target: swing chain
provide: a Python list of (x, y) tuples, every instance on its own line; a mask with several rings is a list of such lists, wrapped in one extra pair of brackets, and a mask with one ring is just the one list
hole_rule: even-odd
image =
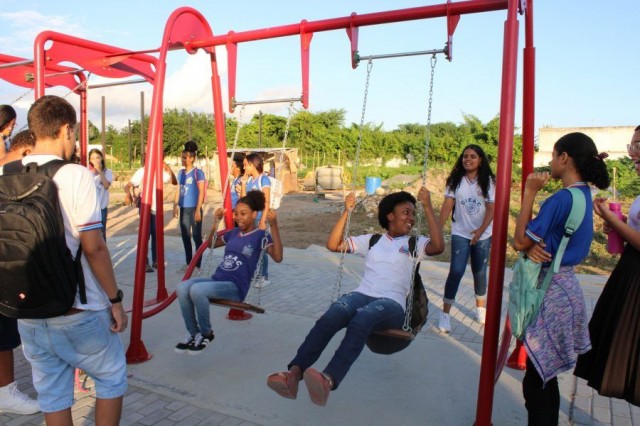
[[(235, 133), (234, 142), (232, 147), (232, 151), (236, 149), (239, 138), (240, 131), (243, 126), (241, 121), (245, 107), (245, 105), (243, 104), (238, 114), (238, 120), (237, 118), (238, 125)], [(224, 183), (222, 193), (222, 198), (221, 205), (224, 207), (228, 190), (231, 183), (227, 172), (227, 176)], [(212, 252), (216, 242), (218, 233), (215, 231), (213, 235), (211, 249), (208, 251)], [(227, 167), (228, 172), (231, 167), (231, 163), (233, 160), (233, 152), (228, 160)], [(212, 273), (214, 271), (208, 271)]]
[(294, 101), (293, 100), (289, 103), (288, 112), (288, 116), (287, 118), (283, 140), (282, 148), (279, 155), (279, 164), (275, 171), (275, 178), (278, 179), (281, 170), (284, 165), (283, 163), (287, 141), (293, 114), (293, 105)]
[(267, 227), (261, 241), (260, 253), (256, 267), (256, 269), (253, 275), (249, 288), (249, 290), (244, 300), (251, 300), (255, 293), (254, 289), (258, 288), (257, 294), (257, 298), (256, 305), (261, 307), (261, 302), (262, 286), (257, 286), (258, 281), (262, 278), (262, 267), (265, 258), (268, 254), (266, 252), (266, 248), (269, 242), (268, 237), (270, 234), (270, 226), (267, 222)]
[(87, 89), (89, 78), (90, 78), (92, 73), (90, 71), (87, 76), (86, 80), (83, 81), (79, 83), (73, 88), (68, 91), (63, 97), (63, 99), (66, 99), (70, 94), (74, 92), (81, 87), (86, 91)]
[(15, 104), (35, 89), (31, 88), (30, 88), (23, 94), (17, 98), (12, 102), (8, 105), (13, 105)]
[(427, 124), (426, 128), (425, 145), (424, 163), (423, 170), (423, 186), (426, 186), (427, 169), (428, 155), (429, 146), (430, 142), (430, 138), (432, 107), (433, 97), (434, 77), (437, 60), (435, 52), (430, 59), (431, 68), (430, 75), (430, 82), (428, 104)]
[[(362, 142), (368, 93), (371, 73), (373, 66), (373, 60), (370, 58), (367, 64), (367, 71), (361, 116), (359, 132), (354, 165), (351, 181), (352, 191), (355, 191), (355, 185), (357, 174), (361, 144)], [(347, 217), (343, 233), (341, 253), (338, 269), (338, 275), (334, 285), (332, 297), (332, 302), (335, 302), (341, 294), (341, 284), (343, 275), (345, 254), (348, 246), (347, 241), (349, 234), (351, 216), (353, 209), (347, 211)]]
[(358, 139), (356, 151), (356, 157), (355, 159), (352, 177), (352, 191), (355, 190), (355, 186), (357, 175), (357, 168), (358, 170), (360, 152), (363, 136), (366, 110), (370, 80), (371, 73), (373, 66), (373, 60), (369, 59), (367, 66), (367, 71), (363, 101)]

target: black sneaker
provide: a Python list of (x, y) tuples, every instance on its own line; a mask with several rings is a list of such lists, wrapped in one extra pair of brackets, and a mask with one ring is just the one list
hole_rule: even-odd
[[(187, 351), (193, 344), (195, 340), (196, 336), (187, 335), (184, 340), (176, 345), (174, 349), (176, 353), (183, 353)], [(198, 336), (200, 336), (199, 333)]]
[(194, 341), (188, 349), (188, 353), (191, 355), (198, 355), (208, 347), (210, 343), (214, 340), (214, 333), (209, 336), (204, 336), (197, 334), (194, 339)]

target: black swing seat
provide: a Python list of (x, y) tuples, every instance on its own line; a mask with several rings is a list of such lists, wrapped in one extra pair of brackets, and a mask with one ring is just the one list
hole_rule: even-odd
[(386, 329), (384, 330), (380, 330), (372, 333), (381, 336), (407, 340), (414, 340), (415, 336), (414, 334), (408, 331), (405, 331), (401, 329)]
[(226, 299), (214, 298), (210, 298), (209, 301), (211, 305), (221, 306), (244, 311), (249, 311), (254, 312), (260, 314), (264, 314), (266, 310), (261, 307), (242, 302)]

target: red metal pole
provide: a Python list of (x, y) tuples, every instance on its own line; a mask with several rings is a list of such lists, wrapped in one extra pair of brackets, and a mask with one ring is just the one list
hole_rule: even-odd
[(525, 20), (525, 43), (523, 63), (523, 127), (522, 178), (522, 192), (524, 192), (524, 187), (527, 176), (533, 172), (535, 127), (535, 54), (533, 24), (533, 0), (528, 0), (526, 5)]
[(164, 252), (164, 213), (163, 209), (164, 199), (163, 195), (164, 191), (164, 181), (163, 177), (164, 173), (163, 138), (163, 107), (154, 113), (158, 114), (154, 125), (160, 129), (158, 139), (154, 144), (154, 148), (157, 150), (156, 155), (155, 183), (156, 199), (156, 234), (157, 250), (156, 254), (157, 260), (157, 280), (156, 303), (169, 297), (166, 289)]
[(502, 300), (505, 260), (512, 167), (512, 157), (515, 115), (515, 94), (516, 90), (518, 37), (517, 0), (509, 0), (507, 20), (504, 25), (504, 38), (499, 140), (498, 149), (497, 184), (491, 255), (488, 292), (488, 312), (484, 335), (475, 425), (480, 426), (490, 426), (491, 422), (495, 384), (494, 382)]
[[(149, 121), (147, 143), (145, 157), (142, 198), (140, 209), (140, 225), (136, 258), (136, 266), (134, 278), (134, 289), (132, 307), (130, 342), (126, 355), (127, 363), (140, 363), (151, 359), (152, 355), (148, 353), (141, 337), (144, 301), (146, 269), (146, 261), (148, 249), (152, 195), (154, 188), (153, 182), (158, 180), (157, 169), (162, 167), (161, 148), (162, 130), (163, 95), (166, 69), (167, 43), (163, 40), (159, 59), (157, 61), (151, 110)], [(162, 229), (158, 235), (158, 221), (163, 224), (162, 210), (156, 204), (156, 234), (158, 245), (158, 251), (164, 251), (159, 248), (161, 243), (163, 246)], [(157, 200), (162, 200), (162, 170), (160, 170), (160, 190), (157, 194)]]
[(215, 126), (216, 141), (217, 145), (220, 174), (221, 190), (225, 190), (228, 192), (224, 196), (224, 209), (226, 210), (225, 223), (227, 229), (231, 229), (233, 225), (232, 209), (230, 191), (230, 185), (225, 185), (229, 178), (228, 172), (227, 152), (226, 147), (227, 143), (226, 138), (225, 117), (222, 100), (222, 93), (219, 75), (217, 67), (217, 63), (216, 54), (210, 54), (211, 64), (211, 80), (213, 95), (213, 103)]

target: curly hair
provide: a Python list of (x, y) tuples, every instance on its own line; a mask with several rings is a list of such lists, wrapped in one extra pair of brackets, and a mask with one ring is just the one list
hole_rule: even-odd
[(495, 183), (495, 176), (489, 164), (489, 160), (484, 151), (481, 147), (475, 144), (470, 144), (463, 148), (463, 149), (446, 181), (446, 187), (453, 191), (455, 191), (466, 174), (463, 163), (464, 152), (469, 149), (473, 150), (480, 158), (480, 165), (478, 171), (478, 183), (485, 198), (488, 198), (490, 182)]
[(401, 203), (409, 202), (415, 206), (416, 204), (416, 198), (409, 193), (404, 191), (393, 193), (386, 196), (381, 200), (378, 206), (378, 220), (381, 227), (387, 230), (389, 225), (388, 214), (392, 213), (396, 206)]
[(253, 211), (261, 211), (265, 209), (266, 200), (264, 194), (260, 191), (249, 191), (246, 195), (238, 200), (238, 204), (241, 203), (246, 205)]

